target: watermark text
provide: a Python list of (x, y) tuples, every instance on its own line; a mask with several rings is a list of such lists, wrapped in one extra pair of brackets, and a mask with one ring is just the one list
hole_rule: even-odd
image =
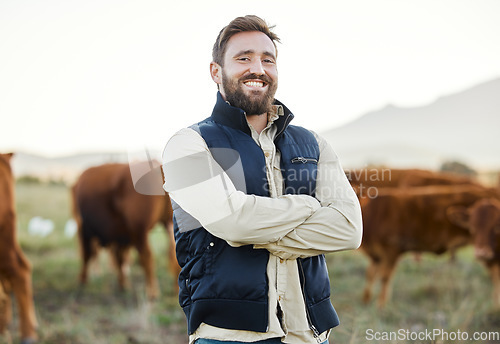
[(372, 329), (367, 329), (365, 333), (365, 339), (368, 341), (421, 341), (427, 343), (460, 342), (495, 341), (500, 341), (500, 331), (480, 332), (475, 332), (471, 333), (459, 330), (452, 331), (441, 329), (433, 329), (431, 330), (427, 329), (420, 331), (414, 331), (407, 329), (400, 329), (396, 331), (376, 331)]

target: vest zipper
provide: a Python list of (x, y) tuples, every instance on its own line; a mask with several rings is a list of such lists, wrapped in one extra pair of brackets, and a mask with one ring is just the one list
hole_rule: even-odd
[(276, 141), (284, 131), (293, 118), (294, 117), (290, 114), (288, 114), (286, 118), (283, 126), (280, 131), (276, 134), (274, 141), (276, 142)]
[(306, 284), (305, 276), (301, 260), (297, 259), (298, 266), (302, 277), (303, 282), (302, 285), (302, 293), (305, 305), (306, 315), (309, 327), (312, 331), (314, 337), (318, 343), (321, 343), (320, 334), (317, 328), (313, 325), (308, 308), (307, 303), (307, 301), (305, 291), (305, 282)]
[(297, 163), (299, 162), (304, 164), (308, 162), (311, 162), (317, 164), (318, 162), (318, 160), (313, 158), (297, 157), (296, 157), (292, 159), (291, 160), (292, 163)]

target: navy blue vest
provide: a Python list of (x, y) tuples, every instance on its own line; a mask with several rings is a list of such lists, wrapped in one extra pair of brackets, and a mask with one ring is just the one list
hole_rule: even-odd
[[(174, 224), (177, 258), (182, 269), (179, 278), (179, 300), (187, 318), (189, 335), (193, 333), (202, 322), (213, 326), (230, 329), (266, 332), (268, 327), (268, 288), (266, 271), (269, 255), (267, 250), (255, 250), (252, 245), (232, 247), (225, 241), (212, 235), (202, 227), (186, 232), (179, 231), (176, 215), (176, 209), (174, 205)], [(218, 92), (218, 99), (211, 116), (194, 127), (201, 135), (210, 149), (216, 161), (227, 171), (234, 160), (222, 155), (224, 151), (232, 150), (238, 154), (244, 170), (244, 183), (238, 182), (237, 178), (228, 171), (229, 176), (235, 183), (236, 187), (248, 194), (269, 197), (264, 154), (261, 148), (253, 140), (243, 111), (226, 103)], [(314, 135), (304, 128), (288, 125), (294, 116), (284, 105), (275, 101), (284, 107), (285, 115), (274, 121), (278, 128), (275, 144), (281, 155), (281, 167), (284, 179), (284, 194), (305, 194), (314, 196), (319, 148)], [(299, 272), (310, 325), (320, 333), (338, 325), (339, 321), (336, 313), (330, 301), (330, 284), (324, 255), (298, 260)]]

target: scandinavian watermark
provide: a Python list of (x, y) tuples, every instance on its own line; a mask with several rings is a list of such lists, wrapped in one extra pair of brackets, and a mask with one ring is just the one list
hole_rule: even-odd
[(372, 199), (378, 197), (379, 193), (379, 187), (391, 185), (393, 184), (392, 170), (389, 168), (364, 168), (360, 169), (348, 169), (344, 170), (346, 176), (359, 198), (368, 198)]

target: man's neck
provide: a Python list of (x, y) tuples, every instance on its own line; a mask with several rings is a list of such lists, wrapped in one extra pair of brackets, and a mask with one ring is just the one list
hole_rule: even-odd
[(268, 122), (268, 117), (266, 112), (265, 114), (257, 115), (247, 115), (247, 120), (250, 125), (260, 134), (266, 127)]

